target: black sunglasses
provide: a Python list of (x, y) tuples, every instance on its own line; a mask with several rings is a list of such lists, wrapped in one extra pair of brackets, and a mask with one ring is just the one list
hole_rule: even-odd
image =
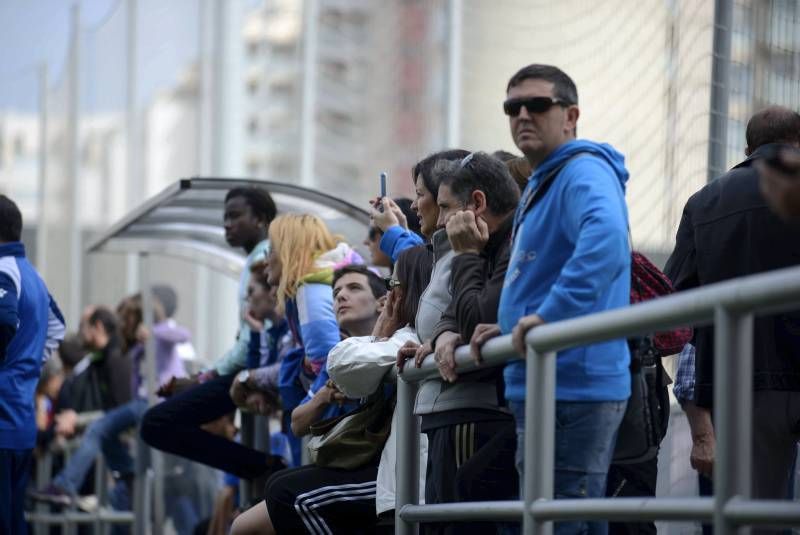
[(391, 277), (387, 277), (383, 279), (386, 286), (387, 291), (390, 291), (397, 287), (400, 287), (401, 285), (400, 281)]
[(526, 97), (506, 100), (503, 104), (503, 108), (506, 115), (513, 117), (518, 116), (522, 107), (525, 107), (529, 114), (543, 113), (549, 110), (552, 106), (557, 105), (564, 107), (571, 105), (564, 101), (550, 97), (543, 97)]

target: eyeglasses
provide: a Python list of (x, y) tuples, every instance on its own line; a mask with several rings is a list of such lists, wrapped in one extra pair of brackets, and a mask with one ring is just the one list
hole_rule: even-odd
[(550, 97), (543, 97), (526, 97), (506, 100), (503, 104), (504, 113), (511, 117), (515, 117), (519, 115), (521, 109), (524, 105), (529, 114), (543, 113), (547, 111), (554, 105), (559, 105), (566, 108), (570, 103)]
[(387, 291), (390, 291), (397, 287), (401, 287), (401, 282), (396, 279), (389, 277), (385, 277), (384, 280), (386, 287)]

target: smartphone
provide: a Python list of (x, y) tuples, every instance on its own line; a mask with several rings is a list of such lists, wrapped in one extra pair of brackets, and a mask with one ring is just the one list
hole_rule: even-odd
[[(380, 172), (380, 199), (382, 200), (386, 195), (386, 188), (387, 172)], [(378, 207), (379, 211), (383, 212), (383, 206), (381, 203)]]

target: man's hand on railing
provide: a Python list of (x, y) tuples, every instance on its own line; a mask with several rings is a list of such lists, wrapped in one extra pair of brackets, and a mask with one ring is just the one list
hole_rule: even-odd
[(516, 351), (524, 358), (526, 354), (526, 349), (525, 338), (528, 331), (537, 326), (544, 324), (545, 322), (539, 315), (534, 314), (522, 317), (512, 331), (512, 344)]
[(414, 356), (415, 362), (415, 367), (420, 368), (423, 362), (427, 356), (434, 352), (430, 341), (426, 341), (418, 347), (416, 351)]
[(461, 344), (461, 338), (459, 334), (451, 331), (445, 331), (436, 338), (436, 348), (434, 354), (434, 359), (437, 364), (440, 375), (445, 381), (452, 383), (456, 381), (458, 376), (455, 370), (456, 366), (455, 361), (455, 350), (457, 346)]
[(417, 350), (421, 345), (417, 343), (412, 341), (406, 341), (404, 345), (399, 348), (397, 355), (397, 363), (398, 373), (402, 373), (406, 360), (410, 359), (415, 357)]
[(502, 333), (498, 324), (478, 324), (475, 328), (470, 343), (470, 350), (472, 358), (477, 364), (481, 364), (483, 362), (480, 351), (482, 346), (490, 339), (498, 336)]

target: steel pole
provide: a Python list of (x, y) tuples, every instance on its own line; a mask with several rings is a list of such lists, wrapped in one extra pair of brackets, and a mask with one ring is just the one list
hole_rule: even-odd
[[(541, 463), (536, 477), (537, 493), (537, 499), (552, 500), (554, 493), (555, 465), (555, 425), (556, 403), (556, 364), (557, 352), (550, 351), (540, 355), (540, 374), (536, 386), (538, 393), (536, 398), (537, 404), (540, 408), (538, 427), (532, 430), (535, 436), (537, 450), (536, 455)], [(534, 511), (533, 516), (537, 535), (550, 535), (554, 531), (552, 522), (538, 520)]]
[(733, 4), (732, 0), (715, 0), (711, 84), (708, 162), (708, 182), (725, 173), (727, 166), (728, 97), (730, 90), (731, 27), (732, 23)]
[(401, 515), (401, 507), (407, 504), (414, 505), (418, 504), (419, 488), (419, 427), (417, 418), (413, 413), (414, 402), (418, 388), (417, 383), (410, 383), (403, 380), (401, 375), (397, 382), (397, 401), (395, 409), (397, 419), (396, 428), (396, 463), (395, 471), (396, 482), (395, 533), (399, 535), (412, 535), (418, 532), (417, 525), (412, 521), (404, 520)]
[[(129, 211), (137, 206), (143, 197), (142, 192), (146, 190), (146, 182), (143, 171), (145, 166), (140, 166), (141, 155), (137, 111), (137, 66), (138, 62), (137, 53), (137, 27), (138, 17), (137, 0), (126, 0), (126, 50), (126, 152), (125, 167), (126, 189), (126, 205)], [(139, 277), (139, 270), (140, 264), (135, 254), (128, 254), (126, 260), (126, 292), (131, 294), (141, 287)]]
[[(139, 146), (137, 111), (137, 13), (137, 0), (126, 0), (126, 123), (126, 185), (127, 194), (126, 205), (130, 211), (140, 203), (146, 190), (145, 183), (141, 176), (139, 164), (141, 157)], [(131, 259), (136, 255), (130, 255)]]
[[(147, 396), (149, 406), (153, 406), (159, 401), (156, 393), (158, 386), (155, 339), (153, 335), (153, 327), (155, 323), (151, 275), (151, 259), (149, 253), (140, 253), (140, 273), (142, 285), (141, 289), (143, 322), (149, 334), (145, 344), (145, 353), (143, 361), (145, 369), (144, 377)], [(164, 501), (163, 456), (160, 451), (150, 448), (150, 458), (153, 475), (153, 516), (152, 533), (159, 535), (163, 532), (163, 527), (165, 518)]]
[(47, 102), (48, 86), (48, 75), (47, 62), (40, 64), (38, 81), (39, 89), (39, 126), (38, 177), (38, 198), (36, 263), (40, 273), (47, 279), (47, 228), (46, 223), (47, 187), (48, 144), (47, 140), (48, 120), (48, 106)]
[(554, 448), (555, 444), (554, 433), (555, 397), (555, 352), (539, 354), (528, 344), (526, 364), (526, 377), (524, 467), (523, 479), (524, 501), (523, 533), (528, 534), (545, 535), (552, 533), (552, 523), (548, 521), (539, 521), (533, 513), (531, 505), (538, 500), (552, 500), (554, 477)]
[(727, 502), (736, 497), (749, 498), (750, 486), (752, 398), (752, 365), (753, 319), (752, 314), (735, 313), (720, 306), (715, 315), (714, 394), (715, 465), (713, 474), (714, 484), (714, 527), (720, 533), (743, 533), (745, 528), (737, 528), (725, 513)]
[(303, 84), (301, 118), (301, 151), (300, 184), (306, 187), (312, 187), (314, 183), (314, 172), (316, 137), (316, 124), (317, 60), (319, 14), (319, 0), (305, 0), (304, 5), (303, 60)]
[(541, 407), (537, 406), (535, 394), (537, 392), (536, 383), (542, 371), (535, 369), (541, 366), (541, 362), (535, 350), (528, 344), (526, 356), (525, 410), (524, 417), (525, 426), (524, 431), (523, 480), (522, 490), (524, 507), (524, 512), (522, 522), (522, 535), (535, 535), (537, 526), (531, 511), (531, 503), (540, 496), (537, 495), (536, 475), (541, 472), (541, 458), (537, 456), (535, 432), (538, 422), (541, 418)]
[(71, 39), (68, 83), (67, 144), (67, 172), (70, 198), (68, 220), (70, 253), (69, 258), (68, 318), (77, 324), (80, 316), (82, 293), (82, 256), (81, 215), (82, 211), (80, 207), (82, 192), (79, 169), (80, 165), (79, 148), (80, 92), (80, 7), (77, 3), (72, 6), (71, 17)]
[(451, 148), (460, 146), (461, 108), (461, 89), (463, 46), (462, 42), (463, 24), (463, 0), (450, 0), (448, 12), (448, 58), (447, 91), (448, 95), (447, 116), (446, 145)]

